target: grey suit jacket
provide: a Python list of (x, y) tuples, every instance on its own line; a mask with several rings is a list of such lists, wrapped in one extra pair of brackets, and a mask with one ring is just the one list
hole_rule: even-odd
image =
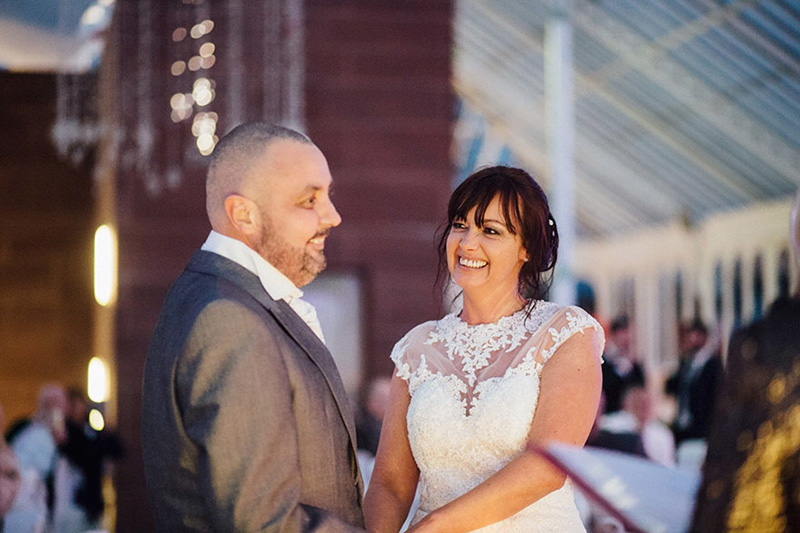
[(212, 252), (198, 251), (169, 291), (148, 350), (144, 376), (142, 412), (142, 446), (148, 490), (158, 531), (356, 531), (364, 526), (360, 505), (363, 485), (356, 461), (354, 423), (340, 376), (326, 347), (285, 302), (272, 300), (254, 274), (235, 263)]

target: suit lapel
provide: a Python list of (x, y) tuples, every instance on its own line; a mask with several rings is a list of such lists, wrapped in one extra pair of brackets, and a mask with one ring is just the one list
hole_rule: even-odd
[(320, 369), (328, 384), (347, 427), (352, 442), (355, 443), (355, 433), (352, 422), (346, 393), (337, 368), (329, 351), (325, 345), (309, 327), (294, 311), (286, 301), (274, 302), (275, 306), (269, 310), (281, 324), (289, 336), (297, 342)]
[(247, 292), (275, 317), (289, 336), (299, 345), (320, 370), (330, 389), (350, 437), (352, 452), (356, 453), (355, 445), (356, 441), (354, 423), (351, 417), (346, 393), (338, 371), (327, 347), (285, 301), (275, 301), (266, 292), (257, 276), (245, 268), (230, 260), (212, 252), (196, 251), (186, 269), (207, 273), (224, 278)]

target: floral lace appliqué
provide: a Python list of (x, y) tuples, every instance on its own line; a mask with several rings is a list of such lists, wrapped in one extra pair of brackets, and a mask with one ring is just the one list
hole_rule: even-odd
[(534, 307), (530, 317), (526, 317), (526, 308), (500, 319), (496, 323), (470, 325), (463, 321), (454, 313), (442, 318), (430, 332), (425, 344), (432, 345), (441, 342), (449, 359), (455, 363), (460, 357), (461, 367), (470, 387), (475, 385), (476, 373), (487, 366), (492, 355), (501, 352), (510, 352), (515, 349), (540, 326), (547, 311), (552, 311), (554, 305), (546, 302), (540, 302)]
[[(596, 320), (586, 313), (582, 313), (578, 314), (573, 312), (567, 311), (565, 316), (568, 323), (558, 330), (554, 328), (549, 328), (548, 332), (551, 336), (553, 343), (548, 349), (543, 350), (543, 363), (549, 360), (559, 347), (574, 334), (590, 328), (597, 330), (600, 335), (604, 336), (602, 328)], [(601, 344), (604, 344), (604, 338), (601, 338)]]

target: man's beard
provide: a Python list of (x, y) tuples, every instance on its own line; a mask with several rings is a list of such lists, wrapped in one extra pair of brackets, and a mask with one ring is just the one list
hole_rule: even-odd
[[(307, 251), (305, 247), (295, 247), (283, 240), (270, 219), (264, 218), (264, 223), (261, 228), (259, 243), (255, 243), (255, 251), (287, 277), (298, 287), (302, 287), (314, 280), (319, 273), (323, 271), (326, 266), (326, 260), (322, 251), (317, 255), (313, 255)], [(329, 231), (324, 231), (317, 235), (326, 235)]]

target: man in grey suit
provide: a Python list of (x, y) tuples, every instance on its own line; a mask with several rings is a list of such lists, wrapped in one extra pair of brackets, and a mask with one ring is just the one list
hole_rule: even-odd
[(361, 497), (363, 485), (356, 461), (354, 423), (340, 377), (325, 344), (313, 307), (302, 300), (300, 289), (325, 268), (324, 244), (327, 234), (342, 221), (330, 199), (331, 176), (324, 156), (306, 136), (288, 128), (252, 122), (235, 128), (219, 142), (211, 159), (206, 184), (208, 216), (213, 230), (169, 291), (148, 351), (143, 385), (142, 444), (148, 490), (158, 531), (353, 531), (362, 529)]

